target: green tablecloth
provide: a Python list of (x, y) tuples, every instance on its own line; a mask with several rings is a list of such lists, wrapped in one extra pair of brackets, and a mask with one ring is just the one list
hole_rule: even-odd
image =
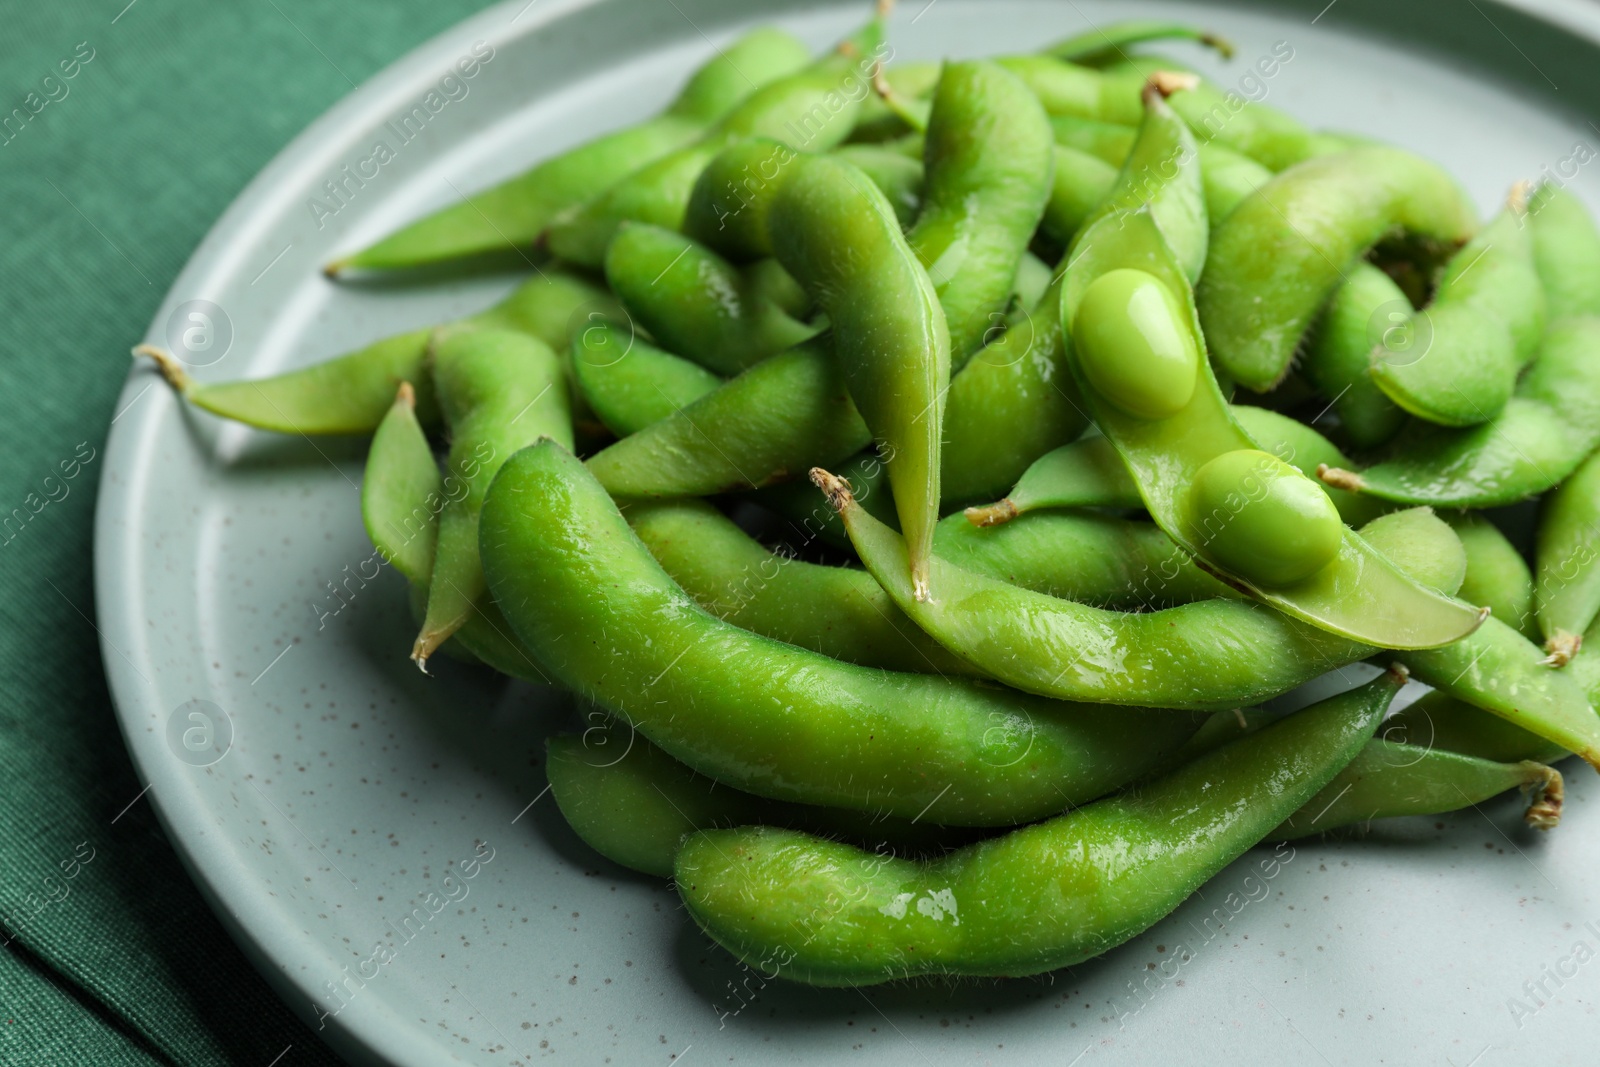
[(0, 429), (0, 849), (0, 1064), (232, 1064), (289, 1067), (338, 1061), (266, 986), (213, 918), (153, 818), (114, 721), (93, 625), (92, 520), (103, 446), (130, 355), (168, 286), (212, 222), (254, 174), (309, 122), (401, 53), (483, 6), (481, 0), (435, 0), (431, 3), (155, 0), (37, 3), (7, 1), (0, 12), (0, 301), (0, 392), (10, 403)]

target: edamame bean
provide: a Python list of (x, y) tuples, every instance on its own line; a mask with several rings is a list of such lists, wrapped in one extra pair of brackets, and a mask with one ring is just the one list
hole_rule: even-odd
[(641, 223), (623, 223), (608, 248), (605, 261), (606, 278), (627, 313), (669, 352), (697, 362), (719, 375), (735, 375), (774, 354), (790, 349), (817, 334), (817, 328), (796, 320), (770, 302), (756, 297), (733, 265), (702, 244), (673, 231)]
[(389, 270), (412, 268), (501, 251), (531, 249), (552, 218), (563, 209), (587, 200), (631, 170), (686, 144), (761, 85), (798, 71), (810, 60), (803, 42), (776, 28), (761, 28), (749, 32), (704, 63), (662, 115), (589, 142), (544, 161), (524, 173), (414, 222), (363, 250), (329, 264), (324, 271), (332, 276), (346, 269)]
[(1018, 265), (1041, 218), (1052, 186), (1053, 144), (1048, 118), (1024, 83), (991, 62), (947, 62), (935, 91), (925, 144), (923, 204), (915, 224), (905, 236), (910, 248), (929, 273), (947, 322), (952, 370), (959, 370), (1007, 307)]
[(804, 463), (833, 462), (855, 453), (869, 443), (870, 435), (851, 398), (826, 336), (762, 362), (680, 410), (643, 427), (587, 459), (589, 469), (611, 493), (626, 497), (700, 496), (758, 487), (801, 474)]
[[(1191, 519), (1199, 519), (1190, 536), (1231, 572), (1242, 573), (1268, 587), (1287, 587), (1308, 579), (1336, 559), (1342, 547), (1344, 527), (1336, 508), (1317, 483), (1268, 453), (1253, 449), (1240, 449), (1215, 456), (1195, 471), (1187, 508)], [(1233, 519), (1212, 530), (1204, 524), (1212, 515), (1234, 512)], [(1236, 509), (1232, 502), (1242, 494), (1244, 500)]]
[(432, 372), (442, 412), (452, 437), (446, 465), (463, 481), (462, 495), (447, 498), (441, 510), (425, 616), (411, 656), (421, 669), (434, 650), (463, 625), (486, 590), (478, 549), (478, 520), (484, 497), (497, 470), (515, 451), (544, 437), (572, 446), (571, 416), (560, 363), (553, 351), (542, 342), (523, 333), (485, 328), (442, 333), (434, 342)]
[(1187, 406), (1170, 417), (1151, 420), (1125, 414), (1100, 394), (1080, 371), (1075, 345), (1068, 352), (1088, 409), (1123, 458), (1153, 518), (1170, 537), (1250, 595), (1313, 626), (1379, 647), (1412, 648), (1444, 645), (1471, 633), (1482, 619), (1480, 611), (1427, 590), (1402, 574), (1354, 533), (1343, 529), (1337, 557), (1309, 577), (1289, 586), (1268, 586), (1276, 575), (1232, 569), (1211, 550), (1217, 534), (1234, 521), (1245, 521), (1246, 487), (1220, 511), (1196, 512), (1191, 492), (1197, 470), (1216, 456), (1256, 446), (1231, 415), (1207, 363), (1187, 283), (1148, 211), (1102, 219), (1081, 241), (1079, 255), (1068, 271), (1062, 291), (1061, 319), (1075, 341), (1077, 316), (1086, 290), (1102, 275), (1114, 269), (1135, 268), (1157, 277), (1187, 312), (1177, 327), (1187, 329), (1201, 354), (1199, 381)]
[(1316, 313), (1342, 277), (1341, 271), (1388, 231), (1398, 228), (1450, 245), (1464, 242), (1476, 228), (1475, 213), (1468, 197), (1444, 171), (1420, 157), (1389, 147), (1362, 147), (1336, 155), (1308, 159), (1283, 172), (1235, 208), (1215, 229), (1205, 272), (1195, 297), (1208, 344), (1221, 368), (1240, 383), (1260, 393), (1272, 389), (1288, 371), (1294, 353)]
[[(427, 427), (438, 423), (438, 410), (426, 364), (431, 327), (393, 336), (333, 359), (268, 378), (218, 383), (196, 381), (171, 355), (149, 346), (138, 346), (133, 353), (152, 357), (171, 386), (194, 406), (235, 421), (276, 432), (315, 435), (372, 433), (386, 414), (401, 380), (414, 384), (418, 417)], [(583, 327), (578, 312), (587, 307), (600, 316), (615, 315), (620, 311), (608, 293), (576, 274), (551, 267), (521, 285), (497, 306), (447, 325), (451, 328), (519, 329), (564, 352), (570, 330)]]
[(1326, 484), (1398, 503), (1477, 508), (1500, 506), (1548, 490), (1567, 478), (1600, 441), (1600, 317), (1572, 316), (1551, 322), (1537, 358), (1518, 384), (1512, 399), (1498, 418), (1471, 428), (1448, 428), (1413, 422), (1395, 440), (1386, 460), (1359, 472), (1334, 467), (1318, 473)]
[(1345, 275), (1317, 319), (1308, 338), (1301, 369), (1309, 383), (1328, 400), (1338, 419), (1343, 436), (1357, 449), (1375, 449), (1398, 433), (1407, 416), (1379, 387), (1370, 372), (1374, 350), (1400, 357), (1413, 351), (1418, 339), (1410, 303), (1398, 285), (1381, 269), (1362, 259), (1347, 266)]
[(1402, 330), (1428, 338), (1402, 352), (1391, 352), (1380, 342), (1371, 355), (1370, 375), (1379, 388), (1402, 409), (1429, 422), (1447, 426), (1468, 426), (1486, 422), (1501, 412), (1513, 393), (1518, 373), (1534, 355), (1545, 326), (1545, 295), (1534, 266), (1532, 243), (1526, 224), (1526, 185), (1516, 187), (1506, 208), (1450, 261), (1427, 308), (1417, 313)]
[(608, 323), (599, 323), (582, 329), (573, 339), (570, 362), (576, 387), (587, 404), (607, 430), (623, 438), (677, 413), (725, 384), (723, 379), (699, 365), (663, 351), (636, 337), (631, 330)]
[(996, 976), (1033, 974), (1087, 960), (1151, 927), (1203, 883), (1309, 801), (1353, 757), (1372, 734), (1399, 685), (1395, 676), (1389, 675), (1276, 723), (1141, 788), (965, 848), (927, 864), (871, 854), (799, 833), (768, 828), (702, 831), (683, 842), (674, 865), (674, 882), (695, 922), (734, 955), (769, 972), (817, 985), (858, 985), (926, 974)]
[(1199, 355), (1192, 333), (1185, 325), (1176, 299), (1158, 278), (1141, 270), (1124, 268), (1107, 271), (1085, 288), (1074, 323), (1072, 345), (1079, 366), (1089, 383), (1117, 408), (1138, 418), (1149, 420), (1166, 418), (1182, 410), (1190, 401), (1197, 386)]
[(843, 141), (852, 128), (862, 99), (870, 93), (869, 80), (882, 48), (882, 20), (880, 15), (826, 56), (801, 71), (760, 87), (725, 115), (697, 141), (631, 173), (591, 201), (554, 219), (544, 235), (549, 249), (560, 258), (586, 267), (599, 267), (620, 223), (628, 220), (651, 223), (673, 230), (681, 230), (689, 197), (698, 177), (716, 154), (733, 143), (757, 136), (793, 143), (795, 148), (820, 152)]
[(1581, 647), (1583, 634), (1600, 614), (1600, 513), (1600, 452), (1594, 453), (1544, 500), (1539, 523), (1535, 556), (1537, 568), (1537, 621), (1553, 666), (1565, 666)]
[(1535, 192), (1529, 210), (1535, 265), (1548, 299), (1548, 311), (1551, 321), (1574, 315), (1600, 315), (1600, 234), (1590, 213), (1574, 195), (1561, 186), (1546, 183)]
[(567, 686), (623, 715), (651, 741), (693, 768), (737, 787), (769, 797), (914, 816), (952, 825), (1002, 825), (1039, 817), (1130, 781), (1197, 726), (1187, 715), (1133, 709), (1098, 709), (1054, 702), (964, 681), (859, 668), (742, 631), (704, 613), (668, 578), (630, 530), (601, 485), (559, 445), (546, 441), (522, 450), (502, 467), (483, 510), (480, 547), (491, 590), (517, 635)]

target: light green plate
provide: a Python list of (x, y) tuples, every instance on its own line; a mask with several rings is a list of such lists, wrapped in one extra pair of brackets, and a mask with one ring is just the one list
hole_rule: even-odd
[[(556, 816), (539, 764), (542, 736), (572, 720), (562, 697), (450, 665), (426, 680), (406, 660), (412, 632), (398, 576), (377, 574), (357, 510), (363, 443), (271, 438), (184, 411), (148, 369), (138, 369), (117, 408), (98, 513), (96, 579), (104, 652), (127, 743), (172, 839), (225, 923), (294, 1008), (354, 1062), (408, 1064), (845, 1064), (1455, 1063), (1591, 1062), (1600, 962), (1573, 963), (1574, 944), (1600, 950), (1600, 863), (1592, 777), (1574, 768), (1568, 822), (1545, 841), (1516, 830), (1516, 803), (1383, 829), (1363, 844), (1300, 843), (1275, 866), (1269, 849), (1246, 856), (1169, 919), (1106, 958), (1041, 981), (823, 992), (762, 983), (689, 927), (669, 887), (619, 871), (585, 850)], [(510, 0), (402, 58), (319, 120), (280, 155), (221, 218), (175, 285), (145, 340), (163, 344), (173, 311), (204, 299), (225, 314), (232, 343), (199, 377), (259, 376), (482, 306), (515, 283), (510, 275), (428, 286), (331, 285), (316, 268), (413, 217), (586, 137), (651, 113), (694, 64), (757, 19), (776, 19), (821, 47), (866, 13), (867, 3), (819, 8), (788, 0), (762, 13), (734, 0)], [(1600, 134), (1571, 111), (1600, 99), (1600, 8), (1568, 0), (1515, 3), (1316, 0), (1248, 5), (902, 0), (890, 37), (900, 58), (1024, 51), (1107, 19), (1153, 14), (1197, 20), (1237, 41), (1238, 57), (1225, 67), (1182, 47), (1174, 52), (1311, 123), (1387, 138), (1433, 157), (1461, 176), (1486, 210), (1519, 178), (1576, 171), (1575, 188), (1600, 206), (1600, 164), (1573, 166), (1574, 145), (1600, 146)], [(387, 124), (410, 111), (479, 40), (494, 57), (407, 143)], [(1270, 79), (1249, 72), (1280, 41), (1294, 54)], [(348, 182), (383, 139), (394, 158)], [(328, 199), (327, 182), (345, 182), (342, 202)], [(463, 868), (481, 845), (490, 861)]]

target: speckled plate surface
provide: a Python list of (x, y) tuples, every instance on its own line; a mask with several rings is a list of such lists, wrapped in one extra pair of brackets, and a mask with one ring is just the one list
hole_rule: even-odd
[[(148, 370), (134, 371), (113, 426), (98, 516), (96, 571), (104, 655), (127, 743), (173, 840), (225, 923), (295, 1009), (354, 1062), (407, 1064), (654, 1063), (1220, 1063), (1591, 1064), (1600, 992), (1600, 855), (1594, 778), (1573, 766), (1568, 822), (1546, 840), (1517, 828), (1515, 801), (1382, 828), (1361, 842), (1255, 851), (1156, 928), (1106, 958), (1035, 981), (824, 992), (766, 983), (712, 946), (687, 923), (670, 888), (604, 863), (572, 837), (544, 791), (541, 739), (573, 715), (561, 695), (447, 664), (427, 680), (405, 659), (412, 632), (399, 576), (379, 571), (357, 508), (364, 442), (270, 437), (184, 410)], [(207, 315), (216, 331), (200, 377), (259, 376), (485, 306), (517, 281), (509, 276), (403, 287), (330, 284), (316, 267), (428, 210), (577, 141), (652, 113), (696, 62), (758, 17), (778, 21), (821, 47), (855, 21), (864, 6), (775, 5), (761, 14), (734, 0), (512, 0), (435, 39), (360, 88), (291, 144), (225, 213), (175, 284), (147, 339), (158, 344)], [(1393, 139), (1448, 165), (1488, 211), (1515, 178), (1555, 174), (1600, 207), (1594, 157), (1600, 134), (1580, 110), (1600, 97), (1600, 8), (1575, 3), (1414, 3), (1326, 0), (1248, 6), (905, 0), (891, 27), (900, 58), (1021, 51), (1110, 18), (1153, 13), (1199, 20), (1239, 43), (1237, 60), (1211, 70), (1224, 83), (1320, 125)], [(473, 48), (494, 52), (409, 141), (392, 129)], [(1269, 79), (1249, 72), (1282, 41), (1293, 54)], [(372, 166), (378, 140), (393, 158)]]

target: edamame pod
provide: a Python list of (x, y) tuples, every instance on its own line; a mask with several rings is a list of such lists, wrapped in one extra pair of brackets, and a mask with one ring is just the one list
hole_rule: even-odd
[(1214, 142), (1207, 142), (1199, 147), (1201, 177), (1205, 193), (1206, 212), (1212, 227), (1228, 215), (1242, 202), (1272, 179), (1273, 171), (1249, 157)]
[(1526, 223), (1526, 184), (1516, 187), (1506, 208), (1450, 260), (1427, 308), (1416, 313), (1402, 329), (1418, 338), (1405, 352), (1394, 352), (1380, 342), (1371, 355), (1370, 377), (1395, 404), (1415, 416), (1444, 426), (1470, 426), (1488, 421), (1502, 411), (1513, 393), (1518, 373), (1534, 355), (1545, 326), (1545, 295), (1534, 266), (1532, 243)]
[(681, 230), (693, 186), (712, 158), (729, 145), (750, 138), (774, 138), (801, 150), (822, 151), (842, 142), (853, 126), (862, 98), (870, 92), (870, 77), (882, 53), (882, 21), (880, 15), (826, 56), (801, 71), (762, 86), (725, 115), (697, 141), (644, 166), (620, 180), (595, 199), (554, 219), (544, 235), (549, 249), (560, 258), (587, 267), (599, 267), (620, 223), (629, 220), (655, 224), (673, 230)]
[(1545, 333), (1540, 353), (1518, 384), (1515, 394), (1499, 417), (1476, 427), (1454, 429), (1413, 422), (1396, 438), (1386, 460), (1359, 472), (1334, 467), (1318, 473), (1326, 484), (1400, 503), (1479, 508), (1501, 506), (1547, 490), (1565, 480), (1600, 442), (1600, 317), (1570, 316), (1553, 322)]
[(1436, 690), (1426, 694), (1397, 713), (1384, 724), (1382, 734), (1385, 739), (1435, 751), (1446, 751), (1491, 761), (1511, 763), (1522, 762), (1550, 763), (1571, 755), (1568, 749), (1520, 727), (1515, 723), (1444, 692)]
[(871, 145), (844, 145), (834, 150), (833, 155), (859, 168), (884, 193), (903, 229), (908, 229), (914, 224), (923, 207), (925, 175), (920, 159), (913, 159), (893, 150)]
[(704, 63), (662, 115), (596, 139), (540, 163), (528, 171), (408, 225), (367, 248), (328, 265), (324, 271), (332, 276), (348, 268), (387, 270), (411, 268), (500, 251), (531, 249), (552, 218), (564, 208), (583, 202), (630, 171), (689, 142), (760, 85), (800, 70), (810, 59), (804, 43), (776, 28), (761, 28), (749, 32)]
[(850, 394), (886, 460), (901, 528), (907, 537), (912, 580), (919, 597), (928, 598), (927, 567), (940, 501), (940, 455), (945, 396), (950, 378), (950, 340), (934, 284), (907, 243), (883, 194), (853, 166), (823, 157), (800, 157), (791, 165), (773, 201), (767, 221), (773, 254), (810, 294), (830, 320), (834, 355), (850, 385)]
[(1595, 452), (1544, 500), (1539, 523), (1535, 556), (1537, 568), (1537, 621), (1553, 666), (1564, 666), (1580, 650), (1583, 634), (1600, 614), (1600, 475), (1600, 452)]
[(1392, 439), (1406, 421), (1406, 413), (1380, 389), (1370, 372), (1374, 350), (1402, 359), (1414, 350), (1418, 342), (1411, 304), (1399, 286), (1381, 269), (1362, 259), (1351, 263), (1310, 332), (1301, 369), (1308, 382), (1325, 397), (1338, 417), (1343, 435), (1358, 449), (1373, 449)]
[(858, 985), (922, 975), (1021, 976), (1066, 966), (1094, 957), (1147, 929), (1314, 796), (1366, 743), (1398, 688), (1399, 679), (1387, 674), (1369, 685), (1323, 702), (1222, 748), (1148, 785), (1041, 823), (972, 845), (927, 864), (874, 855), (816, 837), (768, 828), (704, 831), (685, 839), (674, 866), (674, 882), (695, 922), (733, 954), (770, 972), (817, 985)]
[(1467, 563), (1465, 576), (1458, 595), (1466, 602), (1490, 607), (1492, 617), (1500, 620), (1530, 639), (1538, 639), (1538, 629), (1534, 614), (1534, 581), (1527, 562), (1494, 524), (1476, 513), (1460, 513), (1445, 516), (1465, 550)]
[(735, 375), (770, 356), (793, 347), (817, 334), (817, 328), (796, 320), (775, 305), (754, 295), (734, 266), (707, 247), (672, 230), (641, 223), (623, 223), (608, 248), (605, 260), (606, 278), (627, 313), (664, 348), (721, 375)]
[[(400, 333), (334, 359), (263, 379), (216, 383), (197, 381), (169, 354), (149, 346), (138, 346), (133, 353), (152, 357), (172, 387), (193, 405), (228, 419), (276, 432), (315, 435), (372, 433), (386, 414), (401, 380), (414, 384), (418, 417), (426, 427), (438, 423), (438, 409), (426, 364), (431, 328)], [(448, 325), (451, 330), (473, 328), (521, 330), (564, 352), (570, 331), (584, 325), (577, 312), (587, 307), (598, 316), (613, 316), (621, 312), (609, 294), (581, 276), (552, 267), (523, 283), (496, 306)]]
[(1110, 193), (1119, 172), (1116, 167), (1092, 155), (1070, 147), (1057, 145), (1055, 149), (1052, 187), (1040, 223), (1040, 233), (1054, 243), (1058, 250), (1064, 250), (1091, 212)]
[(866, 447), (871, 437), (849, 394), (833, 353), (828, 335), (760, 363), (678, 411), (643, 427), (587, 459), (589, 469), (611, 493), (625, 497), (699, 496), (758, 487), (800, 474), (806, 464), (837, 461)]
[(525, 334), (506, 330), (472, 329), (453, 333), (445, 332), (433, 343), (432, 372), (440, 404), (452, 437), (446, 467), (463, 482), (463, 494), (447, 498), (441, 510), (426, 611), (411, 657), (423, 669), (432, 652), (467, 621), (486, 589), (478, 548), (478, 517), (490, 483), (499, 467), (517, 450), (547, 436), (572, 447), (571, 417), (560, 362), (548, 345)]
[(545, 440), (509, 459), (492, 487), (482, 515), (481, 550), (490, 588), (518, 637), (569, 687), (623, 715), (650, 740), (696, 770), (762, 796), (920, 817), (953, 825), (1002, 825), (1039, 817), (1091, 798), (1133, 778), (1195, 730), (1192, 718), (1167, 712), (1073, 706), (958, 680), (864, 669), (754, 635), (717, 620), (695, 605), (650, 557), (599, 483), (558, 444)]
[(952, 372), (961, 368), (1006, 308), (1019, 263), (1040, 220), (1052, 186), (1053, 141), (1047, 116), (1023, 83), (993, 62), (947, 62), (932, 98), (932, 110), (925, 141), (923, 202), (916, 223), (905, 236), (910, 248), (927, 269), (947, 322)]
[[(1153, 518), (1174, 540), (1247, 594), (1319, 628), (1379, 647), (1412, 648), (1446, 645), (1472, 632), (1484, 616), (1476, 609), (1428, 590), (1404, 575), (1343, 524), (1330, 499), (1313, 495), (1316, 482), (1261, 450), (1236, 422), (1211, 373), (1186, 281), (1148, 211), (1102, 219), (1085, 238), (1063, 285), (1061, 318), (1071, 339), (1068, 356), (1089, 410), (1123, 458)], [(1109, 280), (1134, 277), (1124, 302), (1096, 302)]]
[(1374, 738), (1307, 804), (1267, 836), (1266, 840), (1297, 839), (1339, 827), (1384, 818), (1443, 813), (1473, 805), (1515, 788), (1533, 795), (1523, 821), (1536, 829), (1549, 830), (1559, 824), (1564, 798), (1564, 783), (1559, 771), (1538, 762), (1500, 763), (1448, 751), (1425, 748)]
[(1137, 139), (1137, 123), (1128, 125), (1072, 116), (1056, 116), (1051, 119), (1054, 140), (1058, 146), (1069, 148), (1120, 168), (1130, 154)]
[(1550, 321), (1573, 315), (1600, 315), (1600, 234), (1590, 213), (1576, 197), (1562, 186), (1547, 183), (1540, 186), (1530, 203), (1529, 216), (1536, 268), (1547, 296)]
[(1445, 172), (1432, 163), (1401, 150), (1374, 146), (1313, 158), (1289, 168), (1236, 207), (1215, 229), (1206, 270), (1195, 295), (1207, 341), (1220, 367), (1240, 383), (1260, 393), (1272, 389), (1286, 374), (1297, 346), (1325, 299), (1342, 279), (1342, 270), (1388, 231), (1397, 228), (1446, 244), (1462, 244), (1476, 229), (1476, 215), (1469, 198)]
[(603, 425), (619, 437), (625, 437), (677, 413), (723, 385), (724, 380), (699, 365), (663, 351), (636, 337), (631, 330), (608, 323), (599, 323), (583, 329), (572, 339), (571, 366), (578, 392)]
[(1126, 55), (1123, 48), (1158, 40), (1184, 40), (1196, 42), (1214, 50), (1225, 59), (1233, 57), (1234, 47), (1229, 41), (1211, 32), (1178, 22), (1139, 19), (1122, 21), (1100, 26), (1058, 42), (1042, 50), (1044, 54), (1063, 60), (1090, 66), (1122, 59)]

